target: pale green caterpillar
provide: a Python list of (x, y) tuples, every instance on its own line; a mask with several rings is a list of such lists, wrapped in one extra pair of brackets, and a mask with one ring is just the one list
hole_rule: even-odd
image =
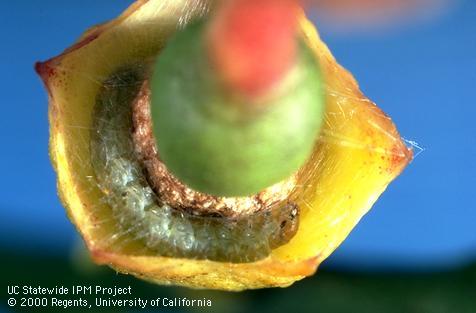
[(145, 66), (132, 65), (113, 75), (105, 81), (97, 98), (91, 140), (91, 150), (92, 162), (99, 188), (103, 191), (105, 200), (112, 209), (119, 231), (135, 238), (140, 238), (152, 252), (162, 256), (194, 258), (228, 262), (251, 262), (267, 257), (271, 250), (288, 242), (297, 230), (299, 217), (297, 205), (285, 202), (267, 210), (235, 218), (212, 216), (198, 216), (172, 207), (159, 201), (160, 195), (156, 195), (148, 183), (142, 167), (135, 154), (132, 136), (132, 103), (137, 94), (144, 79)]

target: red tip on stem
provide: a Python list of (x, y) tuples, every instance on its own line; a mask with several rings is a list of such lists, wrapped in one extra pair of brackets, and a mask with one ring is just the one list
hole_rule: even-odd
[(230, 88), (250, 97), (258, 96), (266, 92), (272, 85), (280, 80), (295, 61), (295, 57), (297, 48), (296, 37), (298, 6), (296, 0), (231, 0), (223, 2), (209, 28), (209, 54), (212, 61), (222, 79)]

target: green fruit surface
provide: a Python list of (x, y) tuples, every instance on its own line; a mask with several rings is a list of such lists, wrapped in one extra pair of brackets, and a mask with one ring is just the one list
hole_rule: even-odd
[(297, 65), (287, 74), (283, 82), (270, 97), (251, 103), (227, 90), (220, 81), (207, 58), (203, 23), (195, 23), (173, 37), (158, 57), (153, 69), (151, 109), (154, 133), (160, 157), (170, 171), (182, 181), (193, 189), (217, 196), (247, 196), (258, 192), (290, 176), (302, 166), (311, 154), (323, 119), (324, 106), (322, 81), (318, 65), (311, 53), (304, 45), (300, 45)]

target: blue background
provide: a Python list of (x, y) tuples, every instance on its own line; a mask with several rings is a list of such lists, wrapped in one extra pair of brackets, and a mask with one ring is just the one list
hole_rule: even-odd
[[(365, 93), (393, 118), (404, 138), (418, 142), (425, 149), (388, 189), (347, 239), (327, 262), (327, 266), (362, 268), (397, 268), (407, 270), (451, 266), (467, 262), (476, 257), (476, 209), (475, 192), (476, 126), (474, 122), (476, 81), (476, 1), (467, 0), (459, 2), (437, 19), (410, 23), (384, 31), (377, 31), (340, 34), (321, 28), (322, 35), (339, 61), (355, 75)], [(59, 1), (10, 1), (0, 11), (2, 49), (0, 49), (2, 110), (0, 117), (2, 152), (0, 156), (0, 249), (20, 251), (27, 253), (68, 254), (77, 238), (74, 228), (68, 220), (56, 194), (55, 175), (49, 161), (47, 146), (48, 142), (47, 97), (41, 82), (33, 70), (34, 62), (52, 57), (70, 45), (86, 28), (117, 16), (131, 1)]]

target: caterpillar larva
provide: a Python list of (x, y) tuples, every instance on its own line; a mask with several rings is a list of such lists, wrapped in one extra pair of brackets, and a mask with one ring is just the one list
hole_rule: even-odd
[(93, 120), (93, 128), (91, 136), (91, 160), (98, 184), (104, 195), (104, 199), (111, 207), (120, 232), (127, 232), (128, 236), (139, 237), (151, 251), (163, 256), (182, 257), (232, 262), (252, 262), (268, 256), (272, 249), (287, 243), (297, 230), (299, 216), (297, 204), (287, 202), (276, 203), (272, 208), (239, 216), (201, 215), (193, 215), (193, 207), (178, 209), (161, 200), (161, 195), (155, 193), (148, 181), (145, 169), (138, 159), (132, 138), (133, 125), (132, 104), (144, 80), (144, 66), (132, 65), (112, 75), (104, 82), (101, 90), (97, 97)]

